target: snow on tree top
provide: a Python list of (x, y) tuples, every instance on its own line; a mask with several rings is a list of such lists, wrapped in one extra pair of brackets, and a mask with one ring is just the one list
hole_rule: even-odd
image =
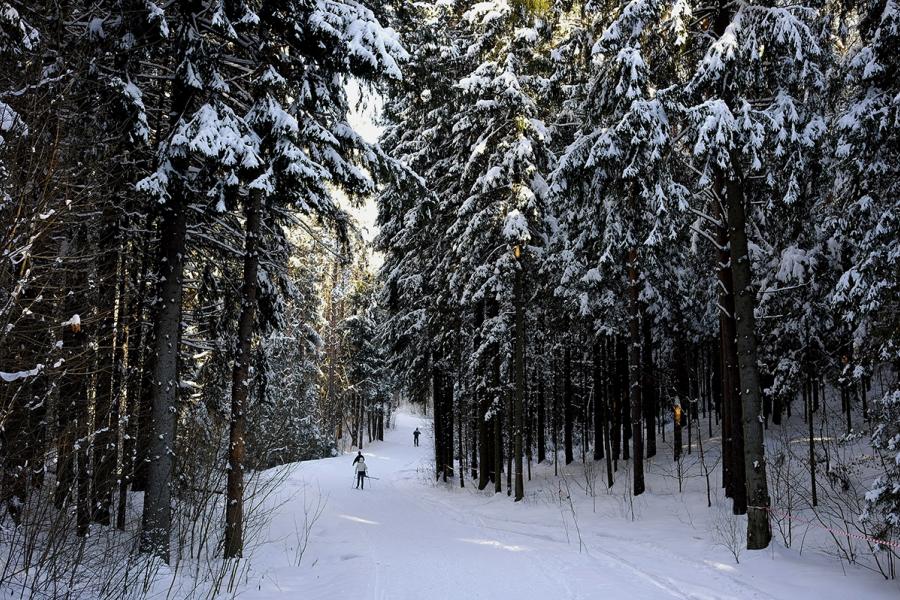
[(526, 242), (530, 239), (530, 233), (528, 221), (522, 213), (517, 209), (513, 209), (506, 216), (502, 233), (503, 237), (509, 241)]
[(389, 77), (400, 80), (402, 75), (396, 61), (408, 59), (408, 54), (402, 46), (395, 31), (381, 26), (372, 11), (357, 2), (352, 1), (336, 2), (329, 0), (318, 0), (308, 21), (313, 29), (342, 41), (349, 55), (361, 61), (374, 70), (381, 70)]
[(472, 23), (478, 22), (481, 25), (485, 25), (493, 21), (504, 17), (510, 10), (510, 4), (505, 0), (492, 0), (488, 1), (475, 3), (463, 16), (466, 20)]

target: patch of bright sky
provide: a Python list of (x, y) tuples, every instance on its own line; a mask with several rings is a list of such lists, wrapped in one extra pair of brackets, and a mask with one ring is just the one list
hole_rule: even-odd
[[(377, 123), (383, 102), (379, 93), (362, 89), (358, 82), (352, 79), (345, 82), (345, 90), (347, 94), (349, 107), (348, 123), (366, 142), (373, 143), (377, 142), (383, 130)], [(377, 221), (377, 207), (374, 196), (367, 198), (360, 204), (354, 205), (340, 188), (330, 186), (330, 190), (342, 208), (352, 216), (363, 240), (367, 243), (368, 263), (370, 270), (377, 271), (384, 261), (381, 253), (375, 251), (372, 244), (378, 233)], [(298, 236), (309, 235), (306, 229), (300, 228), (292, 231), (291, 235)]]
[[(382, 128), (376, 122), (382, 107), (382, 99), (380, 95), (369, 90), (362, 89), (356, 80), (350, 80), (345, 87), (350, 105), (349, 124), (362, 136), (365, 141), (372, 143), (377, 142), (382, 132)], [(348, 207), (351, 213), (357, 218), (365, 239), (371, 243), (377, 233), (376, 221), (377, 209), (374, 198), (368, 198), (361, 207)]]

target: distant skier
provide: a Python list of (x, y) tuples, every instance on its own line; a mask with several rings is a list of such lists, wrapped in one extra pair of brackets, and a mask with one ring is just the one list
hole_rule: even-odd
[(366, 477), (367, 470), (367, 466), (364, 458), (361, 453), (354, 459), (354, 461), (357, 477), (356, 488), (364, 489), (364, 481)]
[(359, 460), (363, 459), (363, 455), (361, 451), (358, 451), (358, 453), (353, 462), (353, 466), (355, 466)]
[(420, 432), (418, 428), (416, 428), (413, 433), (414, 441), (414, 446), (417, 447), (419, 446), (419, 437), (421, 432)]

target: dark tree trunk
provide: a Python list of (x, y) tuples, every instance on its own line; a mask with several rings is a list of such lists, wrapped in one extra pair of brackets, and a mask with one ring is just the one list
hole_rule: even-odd
[[(745, 481), (744, 442), (742, 419), (743, 411), (739, 398), (739, 376), (737, 356), (732, 268), (732, 263), (727, 230), (723, 227), (718, 230), (719, 254), (718, 276), (719, 284), (719, 308), (721, 375), (721, 389), (723, 410), (722, 425), (723, 451), (723, 483), (725, 487), (726, 496), (731, 497), (733, 502), (733, 515), (746, 514), (747, 500)], [(720, 215), (724, 223), (726, 215)]]
[(538, 381), (537, 400), (537, 441), (538, 463), (543, 463), (546, 459), (546, 412), (545, 399), (544, 376), (542, 369), (538, 368), (536, 377)]
[(683, 449), (682, 430), (682, 426), (685, 411), (684, 406), (687, 401), (688, 390), (687, 369), (684, 341), (680, 333), (675, 343), (676, 379), (677, 402), (674, 404), (673, 415), (674, 459), (677, 462), (681, 457)]
[(773, 398), (772, 405), (772, 423), (775, 425), (782, 425), (782, 414), (783, 410), (782, 397), (780, 393), (776, 393)]
[(224, 558), (240, 558), (243, 552), (243, 506), (245, 446), (244, 438), (245, 420), (245, 407), (249, 391), (250, 368), (252, 357), (252, 337), (256, 320), (255, 316), (257, 300), (260, 228), (262, 204), (261, 193), (255, 192), (250, 194), (246, 214), (246, 232), (240, 314), (238, 324), (237, 350), (232, 372), (231, 403), (228, 462), (224, 547)]
[(767, 430), (770, 417), (771, 417), (773, 408), (771, 394), (765, 393), (765, 389), (771, 387), (772, 379), (768, 373), (761, 373), (760, 376), (761, 380), (760, 385), (761, 389), (760, 391), (762, 398), (762, 412), (764, 419), (764, 426)]
[(729, 240), (732, 258), (732, 276), (735, 298), (735, 324), (740, 381), (741, 402), (743, 413), (744, 455), (748, 508), (747, 549), (762, 549), (767, 547), (771, 538), (768, 509), (769, 499), (767, 485), (763, 427), (761, 409), (760, 384), (754, 311), (756, 302), (753, 290), (745, 220), (744, 194), (742, 182), (731, 177), (726, 181), (727, 195)]
[(642, 394), (647, 437), (646, 442), (646, 457), (650, 458), (656, 456), (656, 425), (657, 403), (655, 375), (655, 369), (653, 361), (653, 353), (652, 330), (649, 316), (645, 314), (642, 325), (643, 340), (642, 355), (643, 377)]
[(533, 397), (534, 395), (533, 388), (533, 381), (530, 386), (526, 377), (526, 398), (524, 411), (525, 429), (525, 451), (527, 474), (527, 480), (531, 482), (532, 474), (533, 451), (534, 443), (533, 437), (534, 433)]
[(493, 451), (492, 444), (493, 436), (492, 434), (493, 430), (492, 423), (486, 418), (486, 414), (488, 407), (489, 398), (485, 395), (479, 399), (478, 408), (479, 415), (478, 426), (479, 458), (479, 474), (478, 489), (482, 490), (486, 488), (489, 482), (493, 480)]
[(862, 407), (864, 421), (868, 422), (869, 420), (868, 394), (869, 388), (869, 383), (868, 378), (863, 378), (863, 380), (859, 382), (859, 390)]
[(819, 392), (821, 388), (823, 396), (824, 401), (824, 386), (820, 388), (818, 375), (814, 373), (812, 377), (813, 395), (813, 412), (817, 412), (819, 409)]
[(630, 460), (630, 455), (629, 445), (631, 438), (631, 428), (629, 425), (631, 422), (631, 413), (628, 358), (629, 351), (627, 342), (618, 337), (617, 350), (617, 374), (619, 381), (619, 391), (620, 393), (618, 402), (619, 410), (619, 421), (622, 438), (621, 450), (623, 460)]
[(554, 468), (554, 475), (558, 475), (558, 462), (559, 454), (558, 449), (560, 396), (561, 378), (559, 371), (559, 360), (555, 356), (552, 361), (552, 366), (553, 380), (551, 388), (552, 392), (551, 411), (551, 440), (554, 452), (553, 460)]
[(635, 496), (642, 494), (645, 488), (643, 466), (643, 429), (642, 418), (643, 408), (641, 394), (641, 337), (639, 287), (640, 282), (637, 265), (638, 259), (637, 250), (633, 248), (629, 250), (628, 263), (629, 291), (629, 378), (629, 393), (631, 409), (631, 419), (633, 467), (633, 492)]
[[(76, 534), (81, 537), (88, 535), (91, 515), (90, 480), (90, 429), (89, 400), (90, 372), (93, 361), (86, 324), (89, 307), (87, 296), (90, 288), (87, 264), (71, 264), (66, 286), (69, 290), (63, 302), (63, 309), (66, 320), (63, 327), (62, 338), (65, 370), (60, 385), (60, 397), (66, 404), (61, 406), (59, 417), (60, 431), (66, 432), (60, 439), (60, 449), (64, 451), (60, 465), (63, 471), (63, 491), (63, 498), (69, 497), (73, 490), (77, 498), (76, 507)], [(87, 235), (84, 227), (78, 227), (68, 253), (75, 258), (83, 250)]]
[(706, 408), (705, 415), (707, 419), (708, 433), (708, 438), (712, 438), (713, 434), (712, 424), (713, 416), (712, 377), (712, 362), (709, 349), (707, 345), (703, 342), (702, 347), (702, 354), (704, 358), (704, 376), (703, 383), (705, 404)]
[(149, 316), (148, 323), (144, 325), (145, 330), (142, 354), (141, 370), (136, 373), (136, 386), (133, 411), (136, 416), (135, 428), (136, 434), (134, 468), (132, 483), (132, 491), (139, 492), (146, 491), (150, 459), (151, 429), (150, 420), (153, 389), (153, 380), (154, 366), (156, 358), (153, 353), (156, 346), (156, 329), (157, 317), (162, 307), (154, 306), (148, 309)]
[[(503, 422), (504, 418), (502, 390), (500, 376), (500, 357), (496, 351), (491, 359), (491, 394), (493, 398), (490, 404), (492, 414), (493, 436), (493, 461), (492, 459), (494, 490), (496, 494), (502, 492), (503, 450)], [(490, 318), (498, 317), (499, 313), (499, 304), (492, 299), (486, 307)]]
[(503, 443), (502, 428), (502, 413), (499, 408), (501, 401), (498, 397), (495, 403), (495, 410), (492, 418), (493, 422), (493, 437), (494, 455), (493, 459), (494, 473), (494, 489), (495, 493), (502, 493), (502, 476), (503, 452), (502, 447)]
[(613, 454), (610, 443), (609, 427), (610, 419), (609, 400), (611, 397), (611, 379), (609, 375), (611, 371), (611, 364), (612, 358), (610, 352), (610, 342), (609, 338), (604, 338), (602, 346), (602, 362), (605, 372), (603, 375), (603, 382), (602, 386), (604, 399), (602, 420), (603, 434), (605, 448), (607, 480), (608, 488), (612, 487), (614, 483), (613, 474)]
[[(481, 386), (476, 386), (475, 405), (477, 412), (478, 463), (479, 467), (478, 482), (478, 489), (482, 490), (486, 488), (489, 482), (493, 480), (493, 429), (492, 424), (487, 417), (490, 401), (490, 394)], [(481, 301), (475, 304), (474, 313), (474, 327), (475, 333), (473, 345), (473, 350), (477, 351), (482, 345), (481, 329), (484, 319), (485, 304)], [(488, 361), (482, 360), (482, 367)]]
[[(507, 435), (505, 440), (506, 446), (506, 458), (507, 462), (506, 469), (506, 486), (508, 496), (512, 496), (513, 480), (513, 463), (515, 428), (514, 399), (514, 392), (507, 394), (506, 410), (507, 420)], [(509, 368), (512, 369), (512, 364)]]
[(471, 474), (473, 481), (478, 481), (480, 486), (480, 476), (479, 471), (480, 465), (479, 461), (480, 443), (479, 432), (481, 428), (480, 398), (476, 392), (472, 408), (474, 415), (474, 422), (470, 422), (468, 427), (470, 435), (469, 438), (470, 442), (471, 456), (470, 460)]
[(466, 421), (463, 417), (463, 403), (457, 400), (455, 403), (455, 408), (458, 427), (458, 455), (460, 464), (458, 470), (460, 485), (463, 489), (465, 486), (465, 461), (466, 455), (464, 447), (465, 435), (464, 428), (464, 424)]
[(94, 426), (95, 430), (93, 483), (94, 497), (91, 517), (94, 522), (110, 525), (112, 497), (115, 486), (115, 471), (117, 456), (118, 422), (118, 407), (113, 405), (118, 402), (118, 395), (113, 388), (114, 375), (116, 325), (115, 311), (118, 276), (117, 272), (119, 253), (119, 226), (116, 209), (109, 207), (104, 212), (103, 218), (104, 226), (98, 244), (103, 251), (98, 266), (98, 307), (101, 315), (97, 335), (97, 375), (94, 405)]
[(116, 317), (115, 352), (113, 358), (112, 386), (113, 394), (111, 421), (115, 428), (112, 445), (116, 450), (116, 456), (113, 462), (117, 468), (112, 475), (110, 483), (110, 502), (112, 506), (117, 488), (124, 476), (124, 452), (121, 462), (119, 458), (119, 443), (120, 433), (124, 439), (128, 413), (124, 413), (124, 395), (127, 365), (127, 349), (128, 299), (128, 281), (127, 264), (123, 246), (121, 255), (122, 259), (119, 271), (117, 296)]
[(589, 444), (588, 439), (588, 429), (591, 422), (591, 410), (589, 377), (588, 373), (589, 353), (582, 351), (579, 371), (581, 375), (580, 382), (581, 382), (580, 391), (581, 400), (580, 404), (581, 410), (581, 456), (583, 465), (586, 461)]
[(454, 460), (454, 388), (452, 376), (444, 375), (444, 384), (446, 388), (442, 398), (444, 405), (442, 410), (443, 418), (442, 428), (444, 433), (443, 452), (443, 475), (442, 480), (446, 482), (453, 479), (455, 465)]
[(568, 342), (564, 352), (564, 365), (563, 396), (564, 438), (565, 464), (569, 464), (574, 461), (573, 446), (573, 396), (571, 370), (571, 351)]
[(145, 347), (146, 329), (144, 322), (144, 306), (143, 301), (147, 294), (147, 265), (149, 261), (145, 256), (140, 261), (141, 267), (133, 271), (130, 286), (132, 293), (129, 300), (127, 332), (128, 356), (128, 367), (126, 374), (125, 399), (126, 403), (126, 419), (124, 439), (122, 445), (122, 472), (119, 483), (119, 499), (116, 514), (116, 528), (125, 531), (125, 511), (128, 501), (128, 487), (134, 482), (137, 465), (137, 450), (138, 428), (141, 424), (139, 410), (141, 404), (144, 363), (147, 352)]
[(841, 378), (841, 392), (843, 405), (845, 410), (846, 424), (846, 432), (848, 436), (852, 433), (852, 400), (853, 396), (851, 388), (851, 384), (849, 381), (849, 376)]
[(610, 386), (610, 392), (607, 405), (607, 420), (611, 442), (612, 458), (614, 462), (613, 466), (617, 471), (617, 462), (620, 456), (621, 442), (621, 435), (620, 418), (621, 414), (620, 405), (621, 392), (618, 374), (619, 370), (619, 360), (617, 355), (620, 349), (617, 341), (613, 338), (607, 341), (608, 348), (607, 357), (607, 376)]
[(814, 507), (818, 504), (817, 496), (816, 473), (816, 468), (815, 445), (813, 415), (817, 404), (818, 388), (814, 380), (808, 399), (808, 432), (809, 460), (811, 491), (811, 502)]
[[(694, 412), (696, 405), (696, 376), (692, 377), (692, 373), (695, 374), (696, 370), (687, 366), (686, 374), (688, 382), (687, 401), (683, 411), (686, 416), (688, 433), (687, 454), (692, 454), (693, 432), (692, 425), (695, 417)], [(690, 351), (685, 350), (685, 358), (689, 366), (693, 360), (694, 367), (696, 367), (695, 357), (690, 355)]]
[(592, 382), (593, 386), (593, 430), (594, 435), (593, 452), (594, 461), (604, 459), (603, 412), (604, 401), (602, 368), (602, 342), (599, 336), (595, 338), (593, 346)]
[(156, 316), (153, 355), (154, 355), (150, 412), (148, 426), (150, 433), (148, 449), (147, 479), (143, 510), (140, 552), (155, 554), (165, 562), (169, 563), (169, 540), (171, 532), (171, 508), (173, 469), (175, 446), (176, 407), (178, 386), (178, 349), (180, 338), (187, 207), (179, 190), (174, 192), (169, 202), (163, 209), (160, 231), (160, 245), (164, 255), (159, 267), (160, 280), (158, 295), (160, 305)]
[(519, 260), (519, 247), (516, 245), (516, 256), (517, 262), (513, 294), (515, 305), (514, 391), (514, 437), (515, 501), (523, 500), (524, 496), (523, 461), (524, 398), (525, 390), (525, 328), (523, 274), (523, 266)]
[(445, 389), (442, 371), (438, 364), (438, 355), (433, 352), (432, 359), (432, 390), (433, 412), (434, 441), (435, 463), (435, 479), (439, 480), (444, 471), (444, 460), (445, 462), (444, 449), (445, 438), (444, 431), (444, 416), (443, 412), (444, 408), (443, 396)]
[[(721, 340), (713, 340), (713, 346), (710, 352), (710, 358), (712, 373), (711, 372), (710, 391), (712, 397), (716, 420), (716, 424), (720, 423), (722, 411), (722, 369), (721, 362), (722, 358), (721, 351)], [(721, 438), (724, 439), (724, 433)]]

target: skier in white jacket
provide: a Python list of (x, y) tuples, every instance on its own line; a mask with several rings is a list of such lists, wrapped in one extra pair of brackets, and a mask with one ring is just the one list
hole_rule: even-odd
[(364, 489), (364, 483), (367, 471), (367, 467), (364, 456), (359, 455), (355, 460), (355, 467), (357, 478), (356, 488), (359, 489), (359, 488)]

